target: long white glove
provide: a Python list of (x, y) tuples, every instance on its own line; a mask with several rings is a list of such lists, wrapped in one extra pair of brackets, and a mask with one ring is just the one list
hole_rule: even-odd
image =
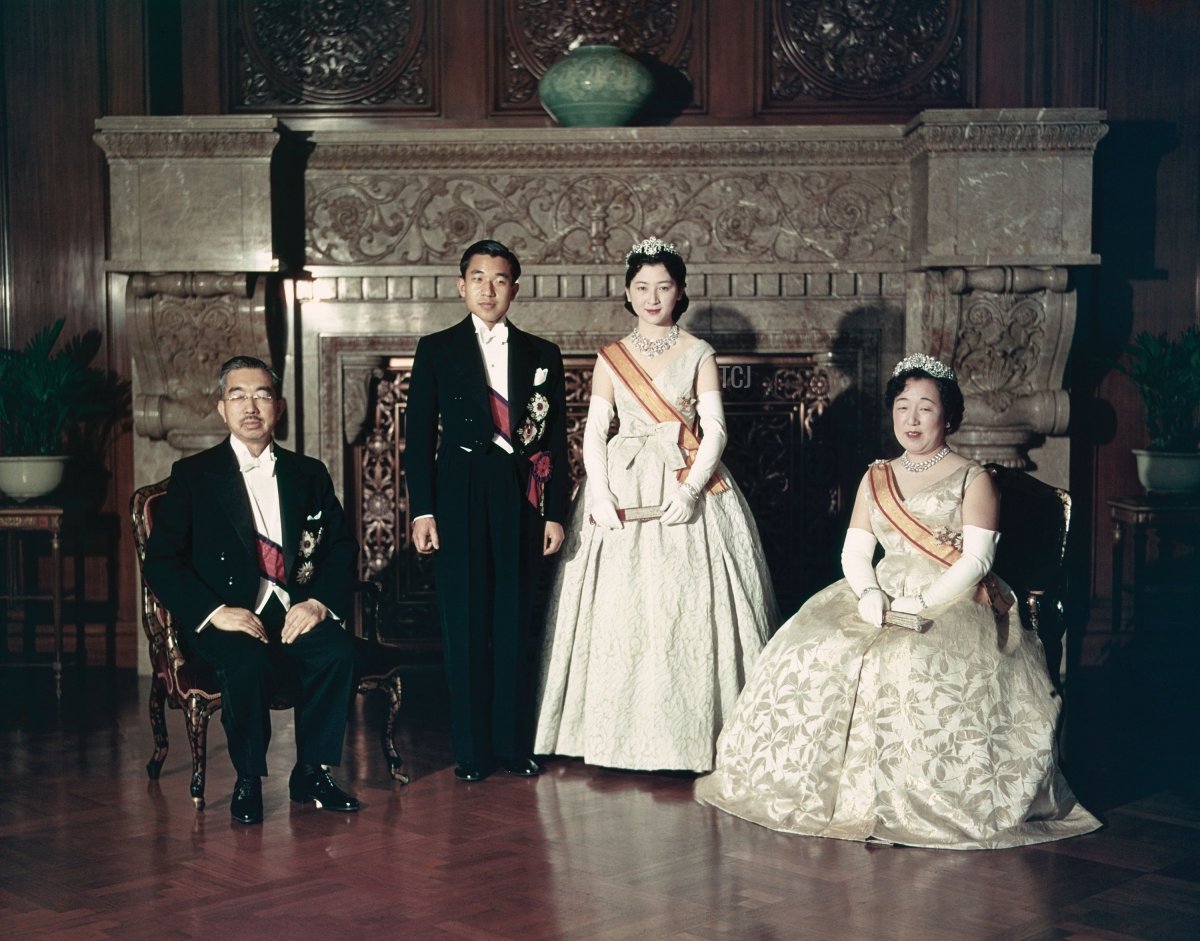
[(718, 465), (727, 440), (727, 433), (722, 398), (718, 389), (699, 393), (697, 407), (702, 438), (686, 480), (675, 488), (664, 504), (661, 522), (670, 525), (688, 522), (691, 518), (700, 495)]
[(852, 527), (847, 530), (841, 557), (842, 570), (851, 589), (858, 598), (858, 613), (864, 621), (875, 626), (881, 626), (888, 601), (887, 597), (878, 584), (873, 562), (877, 540), (873, 533)]
[(952, 601), (974, 589), (981, 579), (991, 570), (1000, 537), (999, 532), (970, 525), (963, 525), (963, 553), (961, 557), (916, 597), (910, 596), (898, 599), (892, 605), (893, 609), (907, 613), (918, 614)]
[(588, 512), (595, 523), (610, 529), (622, 529), (615, 501), (609, 487), (607, 455), (607, 445), (608, 433), (614, 412), (614, 405), (598, 395), (592, 395), (583, 438), (583, 455), (586, 474), (586, 494)]

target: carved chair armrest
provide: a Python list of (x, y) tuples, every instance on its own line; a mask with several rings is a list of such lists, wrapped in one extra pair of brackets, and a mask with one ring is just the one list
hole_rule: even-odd
[(166, 645), (172, 668), (177, 671), (186, 663), (187, 659), (179, 639), (178, 632), (173, 622), (168, 616), (166, 636)]

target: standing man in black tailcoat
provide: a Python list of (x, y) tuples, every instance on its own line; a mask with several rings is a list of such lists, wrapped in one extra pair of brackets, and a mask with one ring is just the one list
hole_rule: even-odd
[[(422, 338), (416, 350), (408, 398), (405, 459), (413, 539), (418, 553), (433, 554), (451, 705), (456, 775), (466, 781), (480, 781), (498, 765), (507, 773), (531, 777), (541, 771), (532, 757), (531, 701), (527, 643), (541, 557), (555, 554), (562, 544), (568, 489), (563, 362), (558, 346), (520, 330), (507, 321), (508, 310), (519, 289), (520, 263), (514, 254), (498, 241), (482, 240), (468, 247), (462, 256), (457, 286), (469, 312), (457, 325)], [(439, 417), (443, 436), (435, 457)]]
[(222, 444), (174, 463), (166, 494), (154, 515), (143, 571), (150, 588), (180, 624), (184, 647), (214, 666), (223, 699), (221, 716), (237, 778), (231, 806), (233, 819), (250, 825), (263, 819), (261, 777), (265, 775), (271, 700), (283, 671), (295, 671), (303, 689), (296, 710), (297, 763), (289, 781), (290, 797), (329, 810), (356, 812), (359, 802), (338, 787), (325, 766), (340, 764), (347, 715), (355, 687), (355, 652), (342, 620), (351, 609), (357, 549), (326, 468), (320, 461), (283, 449), (273, 441), (273, 429), (285, 411), (277, 374), (258, 358), (240, 356), (222, 365), (218, 410), (231, 434)]

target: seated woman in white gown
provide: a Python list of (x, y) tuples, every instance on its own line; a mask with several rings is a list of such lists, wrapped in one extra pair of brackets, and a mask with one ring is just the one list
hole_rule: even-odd
[[(1057, 767), (1055, 736), (1059, 707), (1036, 632), (1022, 629), (1008, 588), (990, 572), (998, 540), (998, 493), (983, 467), (952, 452), (944, 440), (961, 422), (964, 402), (952, 369), (921, 353), (899, 362), (884, 395), (903, 454), (898, 460), (872, 464), (859, 489), (841, 559), (845, 578), (817, 593), (778, 631), (757, 664), (718, 743), (716, 770), (696, 783), (696, 798), (765, 827), (798, 834), (959, 849), (1012, 847), (1091, 832), (1100, 823), (1077, 802)], [(918, 629), (891, 625), (907, 614)], [(877, 540), (883, 545), (884, 558), (873, 566)]]
[[(637, 244), (626, 258), (626, 307), (638, 320), (631, 334), (599, 351), (583, 447), (587, 482), (572, 511), (551, 594), (545, 629), (535, 737), (535, 753), (581, 757), (590, 764), (633, 770), (711, 771), (716, 737), (768, 635), (778, 623), (775, 600), (757, 529), (745, 499), (720, 461), (726, 435), (718, 371), (712, 346), (679, 328), (676, 322), (687, 307), (686, 267), (675, 248), (653, 237)], [(609, 441), (614, 410), (621, 426)]]

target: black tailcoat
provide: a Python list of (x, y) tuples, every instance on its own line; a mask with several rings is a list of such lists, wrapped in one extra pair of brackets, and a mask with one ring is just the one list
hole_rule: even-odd
[[(303, 761), (310, 764), (339, 764), (346, 712), (353, 691), (354, 649), (342, 625), (329, 619), (292, 645), (271, 644), (271, 649), (246, 634), (220, 631), (210, 624), (197, 634), (197, 628), (221, 605), (253, 610), (260, 585), (254, 517), (235, 453), (228, 438), (219, 445), (175, 462), (166, 492), (153, 517), (144, 566), (146, 582), (179, 624), (184, 646), (214, 663), (223, 695), (222, 721), (230, 738), (230, 753), (240, 773), (265, 773), (265, 751), (269, 735), (269, 705), (280, 657), (292, 660), (300, 673), (304, 703), (331, 702), (329, 709), (302, 708), (304, 728), (296, 728)], [(314, 597), (342, 620), (351, 615), (357, 548), (323, 463), (273, 444), (280, 505), (286, 586), (292, 605)]]
[[(478, 764), (524, 757), (530, 748), (527, 644), (545, 521), (563, 522), (569, 497), (563, 364), (557, 345), (508, 325), (508, 399), (513, 455), (494, 445), (486, 370), (470, 315), (454, 326), (422, 338), (417, 347), (408, 396), (405, 435), (405, 465), (411, 518), (433, 514), (440, 539), (435, 565), (447, 673), (450, 686), (455, 755), (461, 763)], [(549, 456), (551, 468), (540, 511), (526, 500), (533, 455)], [(439, 419), (442, 439), (437, 447)]]

